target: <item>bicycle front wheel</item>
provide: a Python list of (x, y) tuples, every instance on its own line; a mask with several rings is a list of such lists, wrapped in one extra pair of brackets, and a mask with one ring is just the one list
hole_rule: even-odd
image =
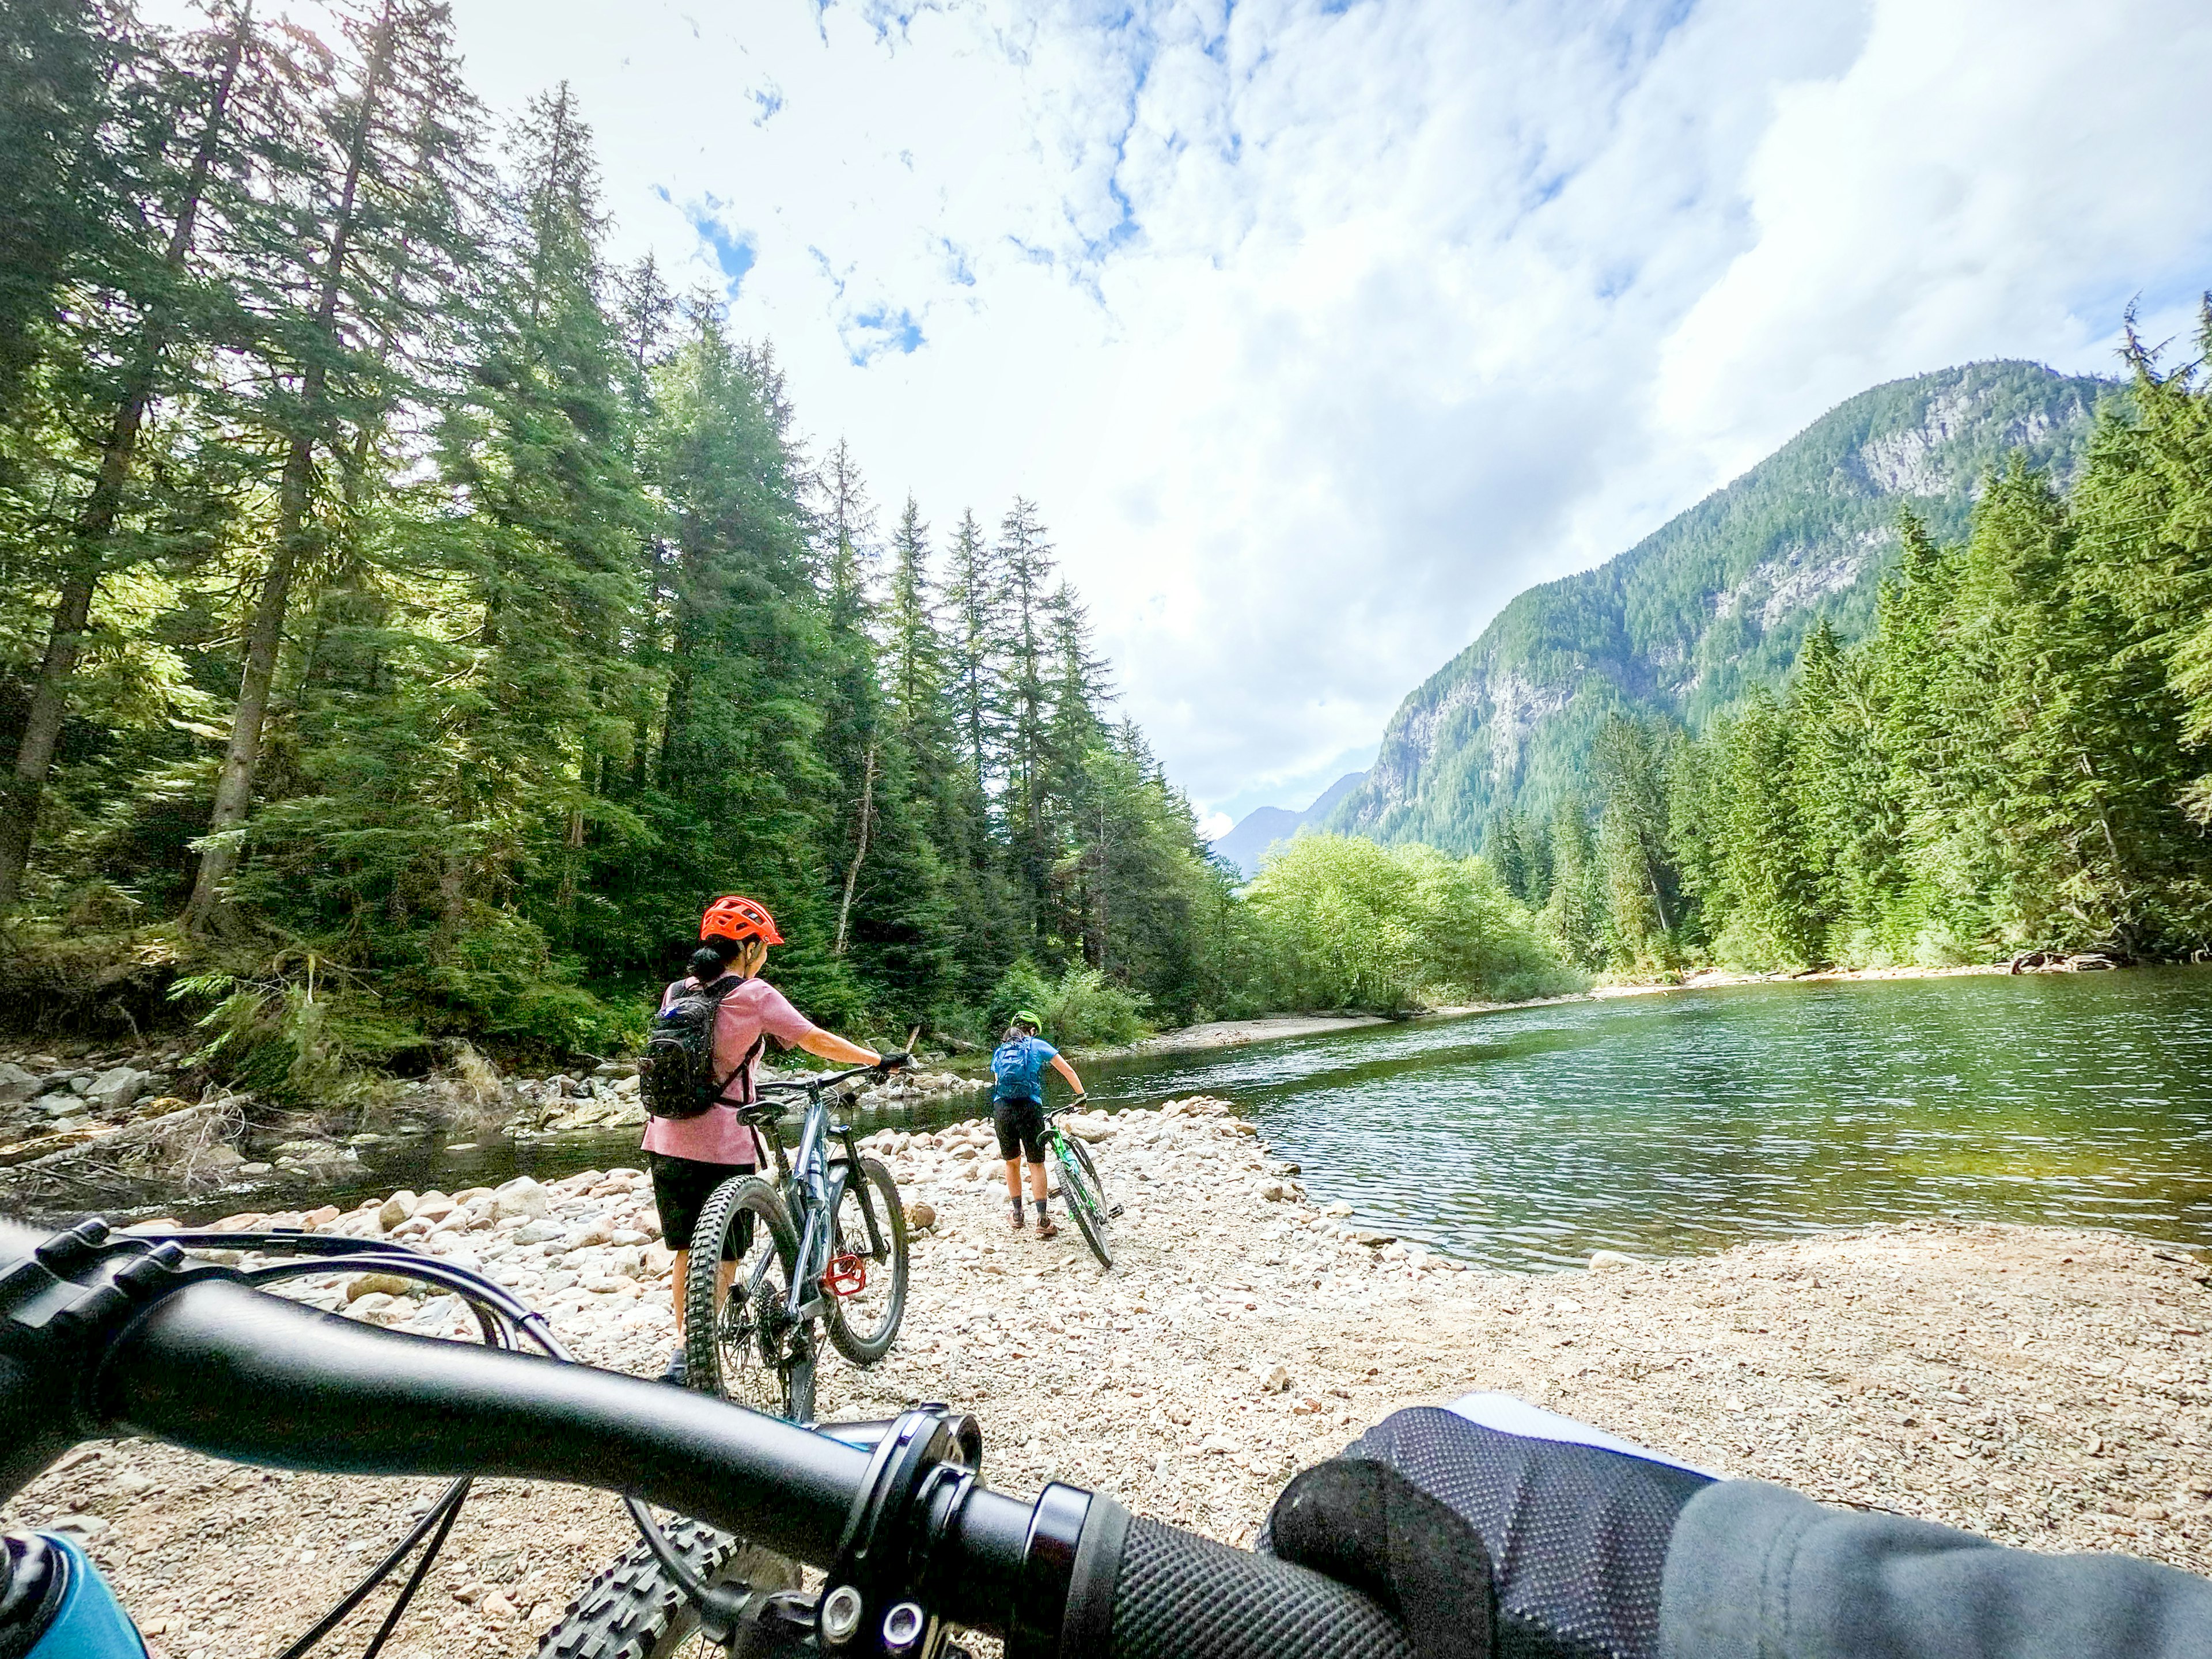
[[(667, 1575), (641, 1538), (590, 1581), (570, 1604), (563, 1619), (540, 1638), (536, 1659), (673, 1659), (700, 1635), (700, 1612)], [(664, 1534), (694, 1571), (709, 1584), (744, 1583), (760, 1592), (797, 1588), (802, 1581), (798, 1567), (787, 1559), (690, 1519), (665, 1524)]]
[(691, 1387), (748, 1407), (797, 1422), (810, 1422), (813, 1414), (815, 1356), (811, 1322), (791, 1320), (787, 1311), (798, 1248), (787, 1208), (774, 1187), (756, 1176), (737, 1176), (720, 1184), (703, 1205), (693, 1232), (686, 1275), (685, 1349), (687, 1379)]
[(1093, 1253), (1106, 1269), (1113, 1266), (1109, 1224), (1110, 1211), (1103, 1184), (1085, 1145), (1063, 1130), (1054, 1136), (1054, 1148), (1060, 1168), (1062, 1201)]
[[(830, 1338), (842, 1354), (857, 1366), (872, 1365), (889, 1352), (902, 1322), (908, 1281), (908, 1234), (906, 1219), (893, 1177), (882, 1162), (865, 1158), (841, 1190), (833, 1222), (831, 1261), (824, 1285)], [(861, 1212), (864, 1196), (874, 1217), (880, 1247), (872, 1250), (866, 1216)]]

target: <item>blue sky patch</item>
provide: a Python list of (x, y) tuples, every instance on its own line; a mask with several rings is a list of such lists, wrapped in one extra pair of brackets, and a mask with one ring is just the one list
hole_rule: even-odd
[[(710, 192), (701, 201), (686, 202), (680, 210), (696, 234), (707, 243), (725, 280), (726, 297), (733, 301), (738, 296), (743, 280), (757, 262), (758, 243), (751, 232), (731, 229), (720, 216), (726, 204)], [(662, 200), (671, 200), (665, 188), (655, 187)]]
[(855, 313), (840, 325), (839, 332), (853, 365), (863, 368), (889, 350), (910, 356), (926, 342), (920, 323), (905, 307), (894, 311), (888, 304), (880, 302), (866, 310)]

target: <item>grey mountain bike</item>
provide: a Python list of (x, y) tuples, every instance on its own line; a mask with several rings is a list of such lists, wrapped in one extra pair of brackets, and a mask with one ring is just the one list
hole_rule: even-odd
[(805, 1095), (805, 1105), (796, 1149), (787, 1158), (777, 1125), (781, 1109), (771, 1100), (740, 1109), (741, 1116), (774, 1151), (775, 1177), (737, 1176), (718, 1186), (702, 1208), (692, 1235), (686, 1282), (685, 1368), (690, 1387), (794, 1422), (813, 1421), (820, 1332), (848, 1362), (863, 1368), (880, 1361), (891, 1348), (902, 1317), (908, 1273), (908, 1221), (894, 1180), (883, 1163), (860, 1155), (850, 1124), (832, 1120), (831, 1106), (849, 1103), (850, 1091), (832, 1092), (875, 1066), (761, 1086), (763, 1096)]

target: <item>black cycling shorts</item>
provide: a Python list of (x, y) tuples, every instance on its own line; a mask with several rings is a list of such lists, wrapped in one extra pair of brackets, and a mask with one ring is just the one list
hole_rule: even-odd
[[(700, 1212), (715, 1188), (730, 1177), (754, 1174), (757, 1166), (751, 1164), (727, 1164), (687, 1159), (655, 1152), (648, 1154), (654, 1200), (664, 1243), (672, 1249), (687, 1249)], [(723, 1260), (734, 1260), (750, 1243), (750, 1214), (741, 1215), (734, 1237), (726, 1239), (722, 1252)]]
[(1042, 1103), (1025, 1099), (1003, 1099), (993, 1101), (993, 1115), (1001, 1159), (1012, 1160), (1024, 1152), (1030, 1163), (1041, 1164), (1045, 1161), (1042, 1146), (1044, 1115)]

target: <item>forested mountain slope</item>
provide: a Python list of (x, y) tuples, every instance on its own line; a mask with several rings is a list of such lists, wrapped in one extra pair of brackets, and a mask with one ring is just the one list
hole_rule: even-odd
[(2062, 375), (2035, 363), (1996, 361), (1877, 386), (1838, 406), (1758, 465), (1601, 568), (1529, 589), (1515, 599), (1468, 648), (1408, 696), (1390, 720), (1365, 783), (1330, 815), (1328, 828), (1473, 851), (1493, 809), (1512, 805), (1540, 815), (1579, 780), (1593, 735), (1610, 711), (1669, 714), (1695, 727), (1756, 687), (1778, 684), (1821, 617), (1847, 642), (1870, 628), (1879, 580), (1898, 553), (1897, 512), (1910, 506), (1940, 541), (1962, 537), (1983, 478), (2014, 449), (2064, 483), (2079, 467), (2099, 399), (2116, 393), (2113, 382)]

